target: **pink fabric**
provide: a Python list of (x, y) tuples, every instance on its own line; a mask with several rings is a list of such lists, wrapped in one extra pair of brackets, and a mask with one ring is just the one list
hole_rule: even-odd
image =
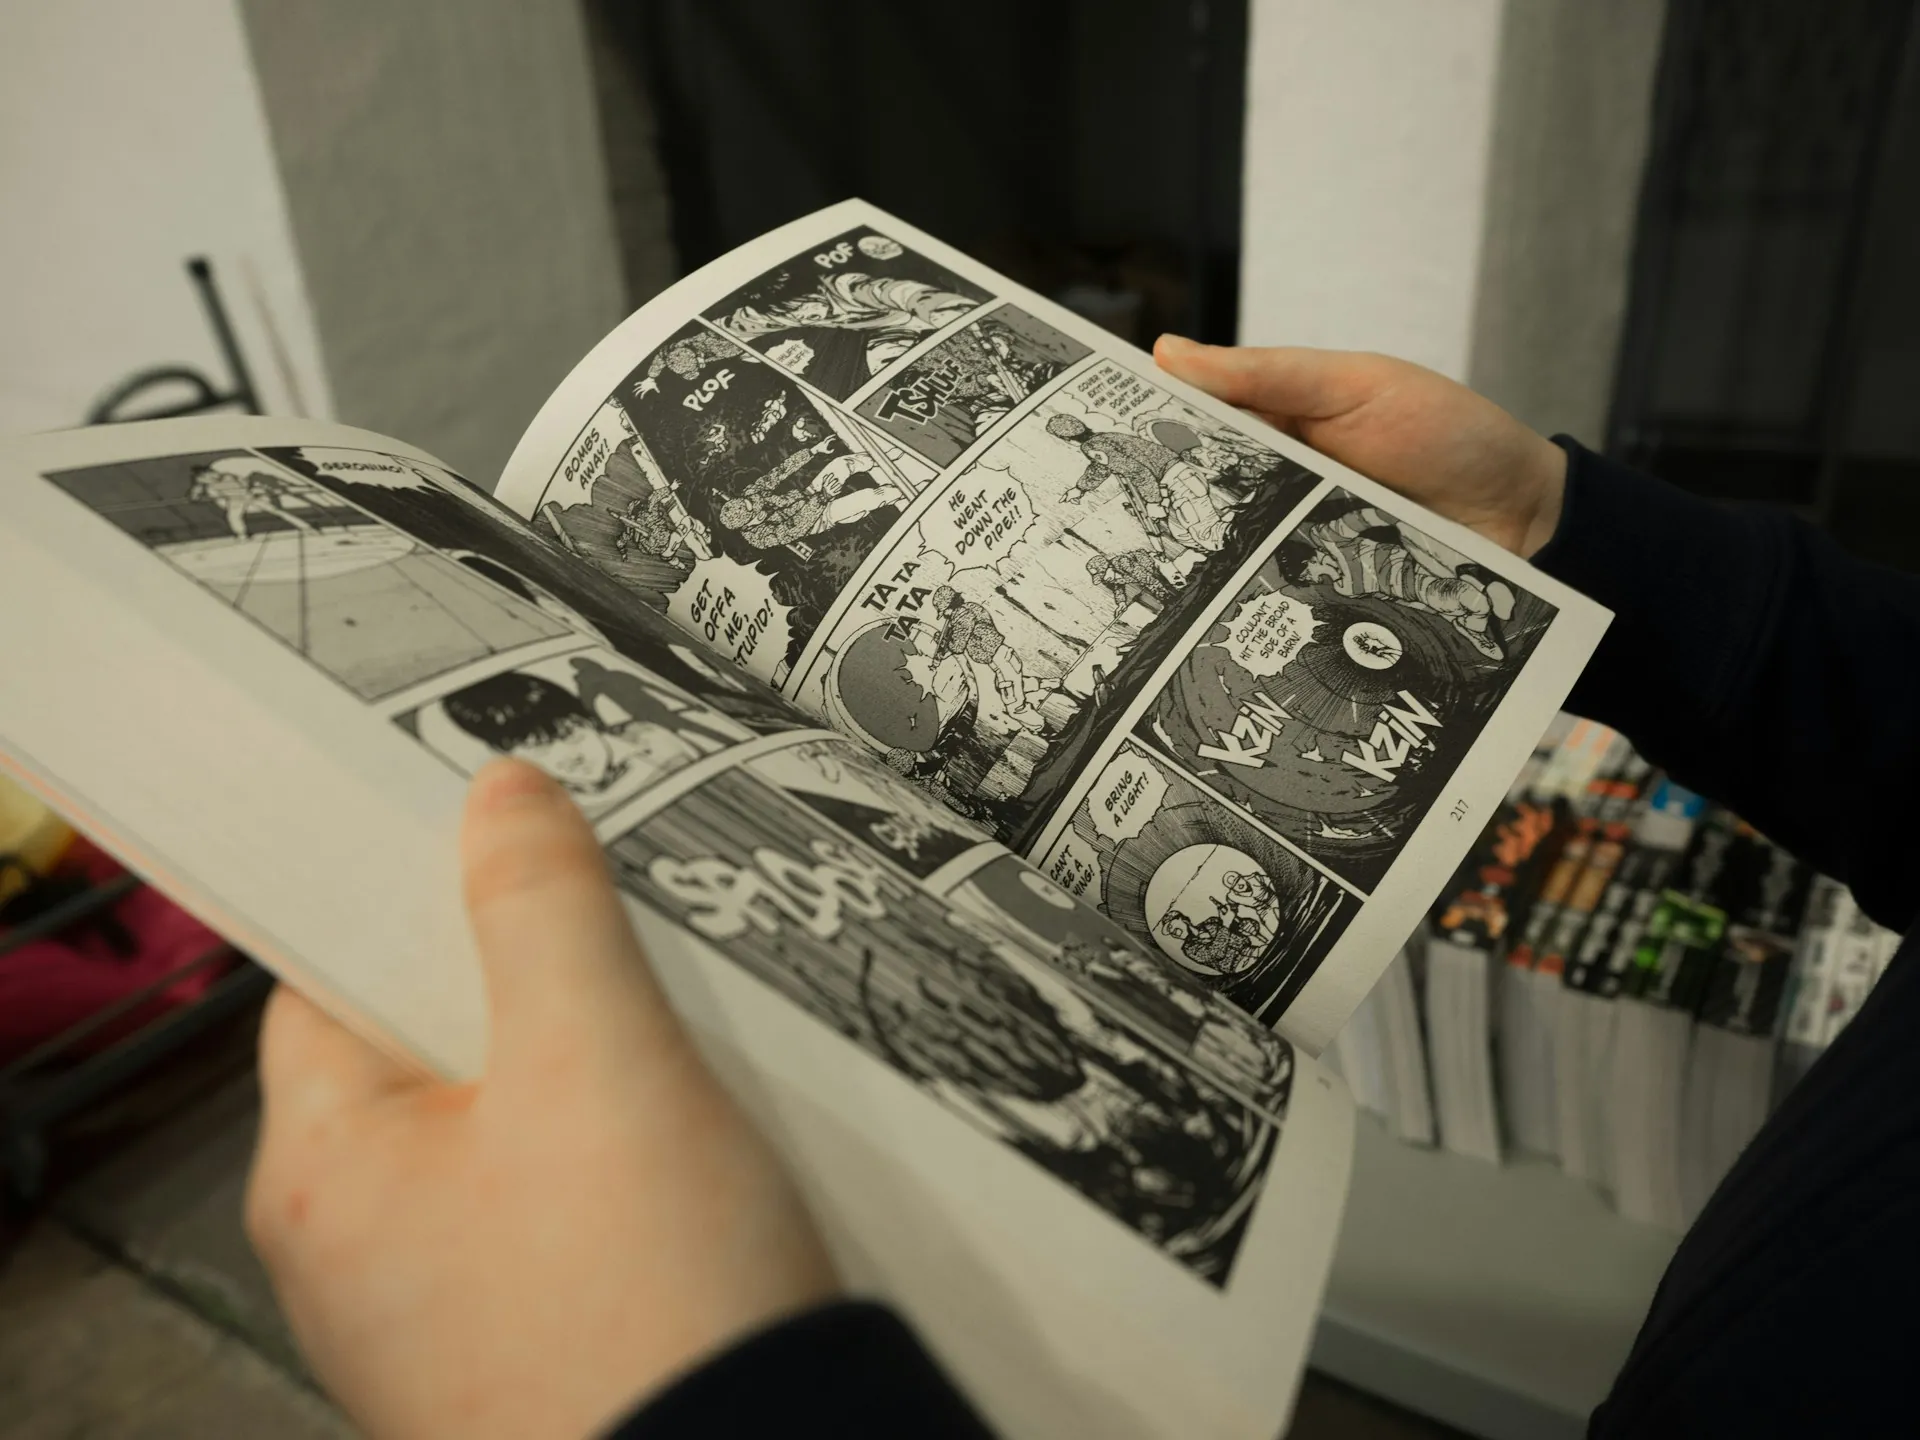
[[(81, 1021), (105, 1005), (222, 946), (221, 937), (149, 887), (140, 886), (108, 908), (137, 944), (135, 953), (124, 957), (115, 953), (99, 930), (83, 922), (61, 933), (0, 956), (0, 1064)], [(206, 991), (231, 963), (225, 962), (198, 969), (82, 1041), (76, 1053), (96, 1052), (171, 1008), (190, 1002)], [(122, 866), (83, 839), (78, 839), (61, 860), (55, 874), (79, 874), (97, 883), (124, 873)]]

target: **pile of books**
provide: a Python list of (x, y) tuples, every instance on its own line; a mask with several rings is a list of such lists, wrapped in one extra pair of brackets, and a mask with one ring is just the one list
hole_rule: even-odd
[(1553, 1158), (1571, 1175), (1600, 1187), (1629, 1218), (1677, 1230), (1686, 1227), (1774, 1106), (1852, 1017), (1888, 962), (1898, 938), (1865, 919), (1843, 887), (1813, 872), (1733, 815), (1670, 783), (1609, 728), (1563, 715), (1542, 741), (1445, 897), (1338, 1039), (1333, 1051), (1359, 1104), (1385, 1116), (1398, 1137), (1495, 1162), (1514, 1151)]

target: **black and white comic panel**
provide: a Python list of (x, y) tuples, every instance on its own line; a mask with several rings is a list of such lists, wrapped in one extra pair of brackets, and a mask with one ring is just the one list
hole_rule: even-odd
[(1359, 906), (1356, 899), (1315, 868), (1137, 746), (1127, 744), (1105, 765), (1040, 867), (1060, 886), (1105, 914), (1139, 943), (1170, 959), (1194, 981), (1253, 1015), (1276, 1020), (1337, 940)]
[(819, 814), (736, 768), (675, 800), (608, 847), (618, 881), (632, 894), (717, 944), (723, 954), (974, 1125), (1039, 1165), (1179, 1262), (1218, 1286), (1226, 1285), (1277, 1142), (1274, 1125), (1115, 1021), (1059, 1000), (1045, 965), (1006, 939), (952, 921), (948, 907)]
[(858, 411), (944, 470), (1023, 401), (1091, 353), (1090, 348), (1012, 305), (1004, 305), (963, 327), (927, 353), (901, 367), (860, 404)]
[(412, 458), (353, 448), (269, 448), (265, 454), (340, 499), (424, 543), (480, 579), (507, 592), (757, 730), (768, 732), (794, 728), (804, 721), (793, 709), (695, 647), (687, 635), (655, 612), (635, 604), (630, 593), (594, 567), (570, 555), (452, 472)]
[(993, 299), (985, 290), (878, 231), (860, 226), (758, 277), (707, 311), (706, 318), (832, 398), (843, 401), (929, 337)]
[(574, 634), (567, 618), (511, 595), (488, 577), (378, 519), (307, 476), (253, 451), (232, 450), (137, 460), (54, 473), (47, 478), (365, 700), (378, 700), (457, 668), (534, 643)]
[(821, 739), (798, 742), (748, 762), (752, 770), (793, 799), (876, 848), (917, 878), (925, 879), (956, 858), (990, 842), (985, 833), (950, 810), (929, 793), (890, 770), (851, 741)]
[(1014, 934), (1023, 946), (1048, 958), (1056, 971), (1097, 1014), (1142, 1038), (1276, 1121), (1283, 1120), (1294, 1076), (1291, 1045), (1155, 950), (1145, 949), (1132, 937), (1020, 859), (1002, 851), (945, 893), (949, 902)]
[(1067, 379), (936, 493), (831, 626), (798, 691), (800, 701), (1020, 849), (1147, 678), (1285, 516), (1305, 500), (1318, 478), (1231, 425), (1201, 413), (1122, 367), (1102, 361)]
[(724, 336), (695, 321), (640, 364), (578, 437), (541, 500), (539, 519), (556, 539), (704, 641), (714, 654), (777, 686), (829, 604), (935, 472), (898, 442), (814, 400), (786, 374)]
[(1277, 834), (1362, 891), (1378, 884), (1516, 678), (1556, 613), (1553, 606), (1343, 489), (1324, 497), (1279, 545), (1153, 699), (1135, 734)]
[(1024, 950), (1045, 957), (1051, 968), (1050, 983), (1078, 993), (1065, 1004), (1091, 1004), (1096, 1011), (1112, 1013), (1171, 1055), (1278, 1122), (1283, 1117), (1292, 1077), (1291, 1049), (1283, 1040), (1073, 896), (850, 742), (838, 738), (802, 741), (748, 761), (747, 767), (797, 801), (863, 840), (970, 915), (1010, 934)]
[(460, 773), (470, 776), (496, 756), (512, 756), (533, 763), (563, 783), (590, 819), (605, 815), (669, 775), (713, 753), (754, 738), (752, 731), (604, 650), (596, 649), (550, 657), (479, 677), (422, 706), (397, 716), (396, 722)]

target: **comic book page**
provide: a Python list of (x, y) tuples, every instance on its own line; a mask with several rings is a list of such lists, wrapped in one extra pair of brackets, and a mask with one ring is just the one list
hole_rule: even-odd
[(1604, 629), (1606, 612), (1490, 544), (1159, 372), (1148, 356), (871, 206), (849, 201), (766, 235), (676, 285), (617, 328), (562, 384), (516, 449), (497, 496), (707, 646), (994, 834), (1182, 973), (1317, 1053), (1368, 989), (1494, 811)]
[(10, 768), (235, 941), (388, 1048), (457, 1077), (483, 1068), (486, 1002), (458, 906), (455, 833), (467, 778), (493, 755), (521, 756), (559, 779), (590, 819), (675, 1005), (798, 1171), (851, 1277), (901, 1301), (1010, 1434), (1059, 1434), (1100, 1415), (1100, 1433), (1273, 1434), (1304, 1360), (1345, 1187), (1351, 1120), (1343, 1092), (1285, 1039), (1026, 863), (909, 778), (693, 643), (665, 617), (421, 452), (368, 433), (306, 422), (219, 418), (68, 432), (0, 449), (11, 522), (0, 538), (0, 602), (55, 619), (7, 640), (0, 746)]

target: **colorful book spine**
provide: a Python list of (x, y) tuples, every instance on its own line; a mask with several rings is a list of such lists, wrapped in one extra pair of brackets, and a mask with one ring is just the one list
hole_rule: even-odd
[(1758, 859), (1741, 873), (1747, 890), (1734, 898), (1717, 966), (1709, 980), (1698, 1012), (1701, 1023), (1744, 1034), (1773, 1036), (1780, 1027), (1798, 936), (1806, 920), (1814, 876), (1808, 867), (1757, 835), (1742, 837)]

